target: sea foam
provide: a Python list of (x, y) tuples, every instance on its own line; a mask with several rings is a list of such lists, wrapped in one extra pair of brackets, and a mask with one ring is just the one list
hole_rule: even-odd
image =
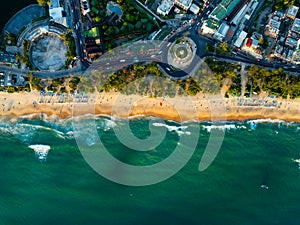
[(51, 147), (48, 145), (37, 144), (35, 145), (29, 145), (28, 147), (34, 150), (35, 152), (36, 158), (41, 162), (45, 162), (47, 160), (47, 156), (49, 151)]
[(203, 129), (208, 130), (206, 131), (211, 132), (212, 129), (216, 129), (226, 131), (224, 130), (240, 129), (246, 129), (246, 126), (242, 125), (228, 124), (224, 124), (226, 125), (203, 125)]
[(154, 123), (151, 125), (158, 127), (163, 127), (168, 128), (166, 129), (170, 132), (174, 131), (177, 132), (178, 135), (187, 134), (185, 135), (189, 135), (192, 134), (188, 131), (185, 130), (189, 127), (187, 126), (173, 126), (162, 123)]

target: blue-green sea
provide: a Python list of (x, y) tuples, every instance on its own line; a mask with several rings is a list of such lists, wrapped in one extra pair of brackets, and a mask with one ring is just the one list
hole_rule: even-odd
[[(153, 185), (136, 187), (117, 184), (102, 177), (89, 166), (80, 153), (74, 138), (71, 120), (59, 121), (23, 118), (16, 120), (3, 119), (0, 123), (0, 192), (0, 225), (66, 224), (141, 225), (147, 224), (194, 225), (237, 225), (259, 224), (263, 225), (278, 224), (299, 224), (300, 200), (300, 172), (298, 163), (292, 161), (300, 158), (300, 125), (281, 121), (255, 121), (256, 127), (251, 127), (249, 122), (227, 122), (225, 137), (219, 153), (211, 165), (205, 171), (199, 172), (198, 167), (209, 137), (212, 124), (208, 122), (190, 122), (183, 124), (188, 127), (199, 126), (200, 130), (198, 145), (191, 159), (179, 172), (169, 179)], [(190, 135), (186, 133), (176, 132), (176, 128), (182, 125), (169, 121), (164, 121), (168, 126), (166, 137), (155, 150), (148, 152), (132, 152), (124, 147), (115, 136), (113, 127), (122, 126), (123, 121), (101, 117), (96, 120), (97, 131), (102, 141), (113, 156), (128, 163), (142, 165), (158, 162), (169, 156), (180, 135)], [(157, 118), (137, 118), (130, 121), (130, 127), (139, 138), (147, 138), (149, 134), (149, 123)], [(29, 145), (41, 144), (50, 146), (46, 162), (41, 162)], [(270, 189), (262, 188), (261, 184), (266, 184)]]

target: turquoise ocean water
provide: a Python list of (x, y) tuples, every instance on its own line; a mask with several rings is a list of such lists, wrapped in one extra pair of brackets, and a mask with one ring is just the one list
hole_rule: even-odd
[[(193, 156), (183, 169), (170, 179), (154, 185), (142, 187), (133, 187), (117, 184), (107, 180), (92, 170), (84, 160), (73, 137), (71, 121), (30, 120), (24, 119), (0, 122), (0, 187), (0, 224), (106, 224), (141, 224), (198, 224), (232, 224), (299, 224), (300, 200), (300, 171), (294, 159), (300, 158), (299, 125), (280, 121), (256, 121), (257, 127), (251, 130), (249, 122), (239, 122), (227, 123), (226, 133), (221, 150), (212, 165), (202, 172), (198, 172), (198, 166), (210, 134), (211, 123), (185, 123), (187, 127), (200, 126), (199, 143)], [(168, 121), (164, 121), (170, 128), (164, 141), (155, 150), (145, 153), (130, 152), (115, 137), (113, 127), (121, 126), (123, 121), (112, 121), (107, 118), (100, 117), (96, 120), (97, 130), (104, 144), (115, 157), (132, 164), (143, 165), (159, 162), (168, 156), (177, 142), (179, 135), (188, 135), (187, 133), (179, 134), (174, 130), (181, 125)], [(149, 134), (149, 122), (156, 118), (133, 119), (130, 124), (137, 136), (145, 139)], [(46, 162), (41, 163), (29, 145), (42, 144), (51, 146)], [(261, 184), (268, 184), (269, 190), (261, 188)]]

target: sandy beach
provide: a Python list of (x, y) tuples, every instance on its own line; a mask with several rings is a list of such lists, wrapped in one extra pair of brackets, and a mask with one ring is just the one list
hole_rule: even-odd
[(136, 95), (124, 95), (115, 92), (105, 93), (97, 93), (90, 95), (40, 95), (40, 93), (35, 91), (28, 93), (10, 93), (1, 92), (0, 97), (1, 113), (2, 117), (16, 118), (22, 116), (34, 115), (39, 116), (43, 114), (49, 117), (54, 115), (62, 119), (68, 118), (74, 116), (89, 114), (106, 115), (118, 118), (126, 118), (134, 116), (153, 116), (180, 122), (190, 120), (210, 120), (214, 121), (219, 120), (235, 120), (239, 121), (253, 119), (276, 119), (296, 122), (300, 122), (300, 99), (289, 100), (285, 100), (263, 96), (257, 96), (250, 98), (245, 98), (235, 97), (225, 98), (217, 96), (208, 96), (201, 94), (192, 97), (158, 98), (153, 98)]

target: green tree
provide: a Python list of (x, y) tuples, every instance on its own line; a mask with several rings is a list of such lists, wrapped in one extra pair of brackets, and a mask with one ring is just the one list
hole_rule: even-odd
[(48, 5), (46, 4), (50, 5), (51, 1), (49, 0), (37, 0), (37, 2), (38, 4), (43, 6), (44, 5)]
[[(291, 6), (295, 3), (295, 0), (275, 0), (275, 3), (273, 8), (275, 9), (273, 10), (282, 10), (287, 8)], [(298, 5), (299, 3), (299, 1), (297, 0)]]

